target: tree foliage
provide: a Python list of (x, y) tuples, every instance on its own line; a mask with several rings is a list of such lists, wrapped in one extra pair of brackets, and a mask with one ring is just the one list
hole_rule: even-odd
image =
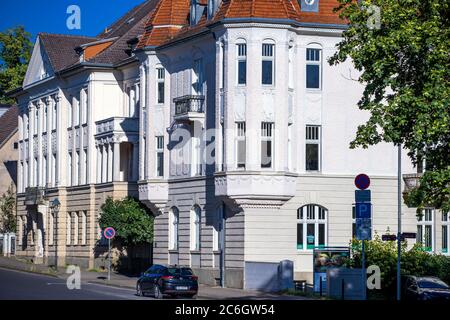
[[(406, 240), (401, 245), (401, 275), (429, 276), (434, 276), (438, 277), (444, 281), (450, 284), (450, 257), (442, 255), (426, 253), (420, 244), (415, 244), (412, 248), (408, 248)], [(374, 239), (365, 242), (366, 262), (366, 266), (376, 265), (380, 268), (381, 274), (381, 291), (386, 295), (394, 296), (396, 285), (397, 259), (397, 241), (382, 241), (378, 235), (375, 235)], [(361, 241), (353, 239), (351, 246), (352, 250), (351, 257), (348, 267), (361, 268)]]
[(99, 222), (101, 228), (113, 227), (116, 231), (116, 238), (121, 241), (124, 245), (129, 245), (143, 243), (151, 243), (153, 240), (153, 217), (143, 204), (132, 198), (126, 198), (122, 200), (114, 200), (111, 198), (107, 198), (106, 202), (101, 207), (101, 214)]
[(21, 86), (23, 82), (31, 56), (33, 45), (30, 40), (31, 35), (25, 31), (24, 27), (19, 26), (0, 33), (0, 103), (9, 104), (15, 103), (13, 99), (6, 97), (6, 93)]
[(12, 184), (7, 190), (0, 198), (0, 233), (12, 233), (16, 232), (16, 195), (14, 186)]
[[(351, 147), (365, 147), (384, 141), (402, 144), (415, 164), (425, 159), (427, 170), (422, 177), (418, 188), (407, 198), (411, 206), (420, 208), (429, 205), (446, 210), (450, 209), (450, 160), (449, 137), (450, 111), (449, 107), (450, 93), (449, 81), (450, 77), (450, 13), (448, 1), (432, 0), (338, 0), (340, 6), (336, 9), (349, 23), (349, 27), (343, 34), (343, 39), (338, 45), (338, 50), (329, 60), (330, 64), (335, 65), (351, 58), (356, 69), (360, 72), (359, 81), (366, 86), (358, 105), (359, 109), (371, 112), (369, 120), (359, 127)], [(378, 18), (375, 13), (375, 7), (380, 8), (379, 25), (376, 24)]]

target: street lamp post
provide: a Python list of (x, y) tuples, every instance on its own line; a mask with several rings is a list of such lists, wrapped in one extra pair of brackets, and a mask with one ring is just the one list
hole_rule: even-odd
[(401, 297), (401, 231), (402, 233), (401, 226), (401, 204), (402, 200), (401, 193), (401, 158), (402, 150), (400, 142), (398, 145), (398, 181), (398, 188), (397, 192), (398, 192), (397, 198), (398, 212), (398, 221), (397, 244), (397, 297), (397, 301), (400, 301)]
[[(56, 233), (55, 244), (55, 263), (56, 269), (58, 266), (58, 214), (61, 204), (58, 198), (56, 198), (50, 202), (50, 209), (51, 209), (55, 216)], [(51, 230), (51, 232), (54, 232), (54, 230)]]

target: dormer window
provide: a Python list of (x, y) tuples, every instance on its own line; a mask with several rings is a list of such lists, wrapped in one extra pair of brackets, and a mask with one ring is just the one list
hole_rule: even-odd
[(298, 1), (300, 5), (302, 13), (303, 12), (319, 12), (319, 0), (298, 0)]
[(190, 13), (190, 24), (191, 26), (195, 25), (199, 22), (205, 11), (207, 5), (205, 0), (191, 0)]

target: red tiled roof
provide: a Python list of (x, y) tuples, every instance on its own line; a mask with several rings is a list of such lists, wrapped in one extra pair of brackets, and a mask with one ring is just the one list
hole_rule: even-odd
[(4, 143), (18, 127), (18, 106), (16, 105), (12, 105), (0, 118), (0, 145), (1, 147)]
[(338, 6), (337, 0), (320, 0), (319, 5), (319, 12), (302, 12), (298, 0), (223, 0), (220, 5), (218, 10), (213, 19), (207, 21), (204, 15), (196, 26), (189, 26), (189, 12), (190, 0), (160, 0), (160, 2), (148, 20), (144, 31), (137, 48), (148, 46), (158, 46), (175, 40), (179, 40), (201, 32), (207, 30), (207, 26), (213, 23), (229, 18), (254, 18), (285, 19), (299, 22), (327, 24), (347, 24), (344, 20), (340, 19), (338, 13), (334, 13), (333, 9)]
[(147, 46), (155, 46), (159, 45), (173, 37), (182, 27), (187, 25), (190, 6), (190, 0), (161, 0), (150, 16), (145, 27), (145, 31), (137, 47), (139, 48)]

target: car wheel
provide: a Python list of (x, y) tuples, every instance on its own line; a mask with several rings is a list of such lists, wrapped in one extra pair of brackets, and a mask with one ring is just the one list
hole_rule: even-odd
[(155, 283), (154, 290), (154, 298), (157, 299), (163, 299), (163, 294), (162, 294), (160, 289), (158, 285), (156, 284)]
[(197, 294), (192, 294), (194, 295), (188, 295), (187, 297), (191, 299), (196, 299), (197, 298)]
[(137, 285), (136, 292), (137, 296), (142, 296), (140, 297), (144, 296), (144, 291), (143, 293), (141, 285), (139, 282)]

